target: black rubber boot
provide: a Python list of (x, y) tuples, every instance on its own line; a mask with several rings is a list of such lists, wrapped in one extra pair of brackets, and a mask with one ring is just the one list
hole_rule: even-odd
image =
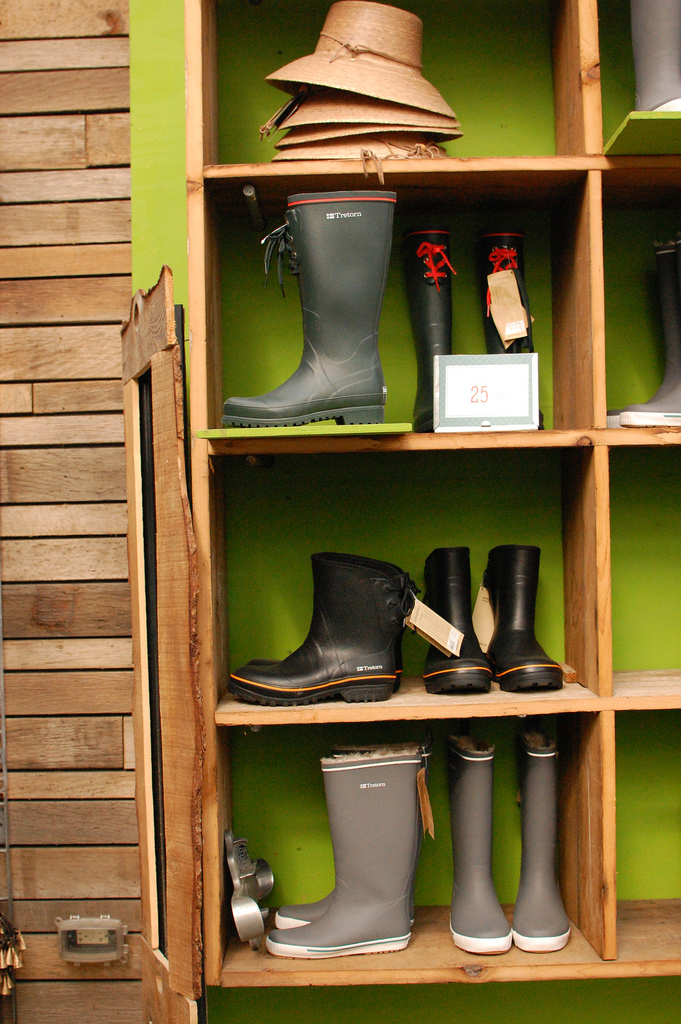
[(400, 745), (343, 753), (321, 760), (334, 856), (335, 886), (321, 914), (309, 924), (272, 931), (266, 941), (267, 950), (274, 955), (310, 959), (400, 950), (407, 946), (411, 931), (410, 911), (412, 889), (420, 835), (420, 819), (417, 774), (425, 765), (425, 750), (420, 745)]
[(665, 368), (663, 380), (659, 389), (646, 403), (629, 405), (620, 412), (620, 426), (681, 425), (681, 294), (679, 282), (679, 272), (681, 268), (681, 243), (676, 244), (672, 243), (655, 247), (655, 255), (665, 347)]
[(266, 267), (275, 250), (289, 253), (289, 269), (298, 277), (303, 316), (304, 347), (299, 367), (288, 380), (271, 392), (252, 398), (232, 397), (224, 403), (222, 425), (247, 426), (296, 425), (329, 418), (344, 424), (383, 423), (386, 389), (378, 351), (378, 328), (390, 253), (395, 192), (351, 191), (301, 194), (289, 197), (285, 224), (267, 237)]
[(435, 549), (428, 557), (425, 564), (425, 603), (464, 634), (460, 656), (448, 658), (431, 645), (428, 651), (423, 676), (427, 691), (431, 693), (464, 692), (490, 692), (492, 671), (481, 649), (472, 624), (471, 596), (470, 549), (465, 547)]
[(513, 921), (513, 940), (518, 947), (529, 952), (549, 952), (561, 949), (568, 941), (570, 930), (556, 878), (557, 816), (556, 789), (556, 773), (557, 751), (555, 741), (538, 732), (526, 732), (520, 736), (520, 757), (522, 840), (521, 874)]
[(408, 574), (395, 565), (359, 556), (324, 552), (312, 555), (314, 598), (312, 621), (308, 635), (302, 646), (283, 660), (269, 663), (251, 662), (234, 671), (230, 676), (229, 690), (237, 696), (252, 703), (283, 706), (314, 703), (323, 698), (339, 694), (347, 701), (380, 701), (389, 699), (396, 682), (395, 649), (402, 634), (404, 617), (412, 607), (416, 588)]
[(562, 668), (550, 658), (536, 640), (534, 631), (536, 598), (539, 574), (540, 547), (525, 545), (501, 545), (490, 551), (483, 581), (488, 590), (494, 617), (494, 632), (487, 651), (487, 656), (502, 690), (558, 689), (562, 687)]
[(449, 231), (440, 227), (428, 229), (416, 229), (405, 231), (403, 238), (403, 255), (406, 289), (417, 360), (417, 391), (414, 408), (414, 432), (429, 432), (433, 430), (433, 394), (434, 356), (451, 354), (452, 307), (451, 274), (455, 272), (449, 260)]
[(636, 111), (681, 111), (681, 6), (677, 0), (631, 0), (632, 39), (636, 80)]
[[(476, 261), (478, 274), (486, 344), (489, 354), (519, 353), (523, 351), (533, 352), (532, 331), (529, 303), (524, 281), (524, 236), (522, 230), (515, 230), (508, 232), (497, 232), (486, 229), (478, 233), (476, 249)], [(517, 279), (521, 301), (526, 311), (528, 322), (528, 337), (516, 339), (506, 348), (503, 343), (489, 309), (489, 288), (487, 279), (490, 274), (505, 270), (513, 270)]]
[(454, 874), (450, 921), (450, 929), (456, 946), (473, 953), (491, 954), (506, 952), (512, 944), (511, 929), (501, 908), (492, 880), (492, 843), (493, 825), (492, 812), (494, 747), (480, 740), (467, 736), (451, 736), (448, 742), (448, 771)]

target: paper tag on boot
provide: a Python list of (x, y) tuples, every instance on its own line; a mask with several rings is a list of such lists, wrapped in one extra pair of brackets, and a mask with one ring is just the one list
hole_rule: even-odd
[(474, 629), (476, 635), (482, 651), (486, 653), (490, 643), (494, 629), (494, 619), (488, 589), (481, 583), (473, 613), (472, 618)]
[(405, 625), (416, 632), (449, 658), (453, 654), (458, 657), (464, 637), (464, 634), (438, 614), (417, 599), (415, 599), (413, 608), (405, 620)]
[(528, 322), (526, 310), (522, 305), (516, 277), (512, 270), (506, 270), (489, 275), (487, 279), (489, 288), (490, 300), (490, 312), (505, 348), (508, 348), (515, 339), (527, 336), (527, 328)]
[(430, 800), (426, 782), (426, 768), (422, 767), (417, 774), (417, 786), (420, 805), (421, 818), (424, 835), (427, 830), (433, 839), (434, 837), (434, 822)]

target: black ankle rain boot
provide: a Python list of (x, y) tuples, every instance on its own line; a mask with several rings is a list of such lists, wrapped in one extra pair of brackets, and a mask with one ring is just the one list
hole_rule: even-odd
[(408, 574), (395, 565), (360, 556), (323, 552), (312, 555), (314, 598), (312, 619), (307, 638), (301, 646), (284, 660), (271, 662), (252, 661), (231, 673), (228, 689), (237, 696), (252, 703), (280, 706), (307, 704), (339, 694), (349, 702), (384, 701), (392, 695), (396, 680), (396, 646), (402, 634), (404, 618), (411, 609), (416, 588)]
[(500, 545), (489, 552), (488, 561), (483, 583), (488, 589), (494, 617), (494, 632), (487, 651), (487, 656), (502, 690), (558, 689), (562, 687), (562, 670), (559, 664), (551, 659), (537, 641), (534, 633), (536, 597), (539, 577), (540, 547), (527, 545)]
[(448, 658), (433, 646), (429, 647), (423, 674), (427, 692), (434, 693), (463, 692), (490, 692), (492, 672), (479, 644), (472, 622), (471, 599), (470, 549), (466, 547), (436, 548), (428, 557), (425, 564), (425, 603), (464, 634), (460, 656)]
[(403, 254), (406, 289), (417, 360), (417, 391), (414, 408), (414, 432), (429, 432), (433, 431), (433, 396), (434, 356), (451, 354), (452, 307), (451, 274), (455, 272), (449, 260), (449, 231), (440, 227), (435, 228), (409, 229), (403, 234)]
[(287, 426), (332, 418), (343, 424), (384, 423), (386, 390), (378, 349), (378, 328), (390, 253), (395, 193), (367, 190), (301, 194), (289, 197), (285, 224), (267, 237), (266, 268), (276, 249), (280, 260), (287, 251), (290, 271), (298, 278), (303, 317), (304, 346), (300, 365), (290, 378), (274, 390), (253, 398), (231, 397), (224, 403), (222, 423), (227, 426)]
[[(476, 248), (476, 258), (487, 353), (494, 354), (533, 352), (532, 331), (529, 303), (524, 281), (524, 233), (518, 229), (507, 232), (501, 232), (485, 229), (478, 233)], [(513, 270), (517, 279), (521, 302), (526, 311), (528, 320), (527, 337), (515, 339), (508, 347), (504, 346), (490, 310), (488, 275), (505, 270)]]

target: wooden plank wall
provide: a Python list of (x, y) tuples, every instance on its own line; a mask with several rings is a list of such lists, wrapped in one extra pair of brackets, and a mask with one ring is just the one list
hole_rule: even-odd
[[(132, 693), (130, 600), (127, 563), (120, 340), (119, 324), (128, 314), (131, 295), (128, 28), (127, 1), (103, 6), (93, 0), (64, 0), (51, 4), (29, 0), (3, 0), (0, 35), (0, 532), (8, 736), (10, 819), (15, 921), (27, 935), (25, 967), (18, 975), (19, 1021), (137, 1024), (141, 1020), (139, 870), (134, 795), (134, 754), (130, 724)], [(76, 969), (58, 959), (54, 917), (75, 914), (118, 916), (131, 928), (128, 964)], [(3, 1019), (10, 1020), (9, 1000), (2, 1000)], [(0, 900), (4, 894), (4, 869), (0, 863)]]

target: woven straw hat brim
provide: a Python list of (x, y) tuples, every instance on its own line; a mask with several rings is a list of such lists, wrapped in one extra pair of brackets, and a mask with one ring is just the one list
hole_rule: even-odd
[[(385, 126), (380, 124), (366, 125), (349, 125), (341, 123), (294, 128), (275, 144), (277, 149), (283, 149), (293, 146), (321, 141), (369, 134), (374, 136), (385, 132)], [(452, 128), (446, 129), (421, 126), (417, 133), (430, 141), (447, 141), (461, 136), (461, 131)], [(388, 130), (392, 133), (407, 133), (414, 134), (414, 125), (390, 125)]]
[[(273, 161), (328, 159), (360, 159), (369, 152), (380, 159), (403, 158), (419, 155), (428, 155), (434, 157), (447, 157), (446, 152), (428, 140), (420, 133), (397, 135), (393, 137), (386, 133), (379, 136), (360, 136), (343, 140), (331, 140), (291, 147), (278, 153), (273, 157)], [(416, 152), (417, 148), (424, 151), (423, 154)]]
[(298, 93), (300, 84), (308, 84), (333, 88), (437, 113), (454, 118), (455, 114), (435, 87), (430, 84), (420, 73), (418, 69), (392, 63), (382, 57), (369, 53), (359, 53), (353, 59), (342, 54), (330, 59), (328, 53), (315, 53), (295, 60), (267, 76), (268, 81), (287, 92)]
[(364, 123), (374, 125), (408, 125), (456, 129), (461, 126), (456, 118), (363, 96), (356, 94), (334, 90), (329, 90), (318, 95), (314, 94), (308, 95), (281, 127), (287, 128), (335, 123)]

